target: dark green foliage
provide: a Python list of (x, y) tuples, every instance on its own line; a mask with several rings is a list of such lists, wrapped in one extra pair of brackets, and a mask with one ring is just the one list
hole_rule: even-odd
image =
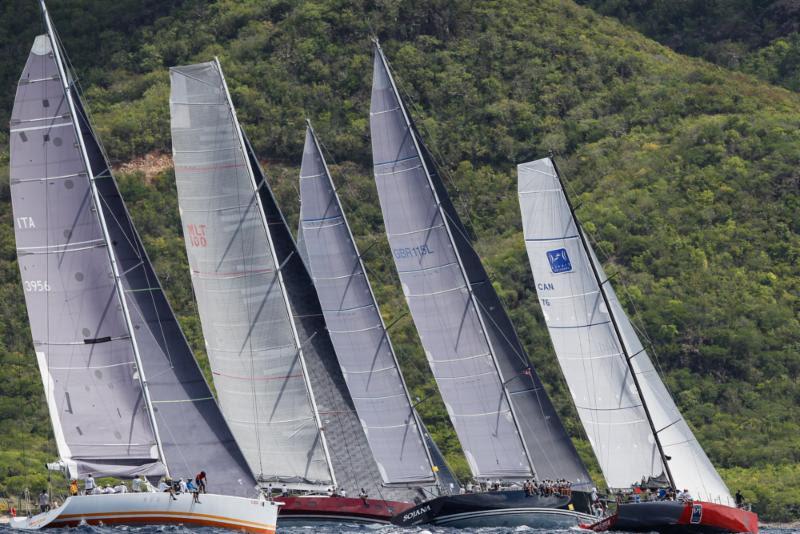
[(719, 65), (749, 73), (775, 84), (784, 86), (796, 91), (800, 89), (798, 69), (800, 57), (800, 3), (795, 0), (575, 0), (580, 4), (590, 6), (600, 13), (614, 17), (681, 53), (702, 57)]
[[(386, 318), (404, 370), (425, 421), (461, 477), (468, 471), (432, 380), (399, 287), (382, 230), (380, 207), (370, 173), (368, 114), (372, 61), (369, 36), (379, 35), (425, 139), (441, 163), (445, 181), (521, 337), (587, 463), (593, 461), (554, 358), (536, 299), (519, 226), (514, 164), (555, 151), (580, 207), (579, 214), (595, 241), (625, 303), (657, 347), (658, 361), (676, 400), (714, 462), (731, 484), (741, 484), (766, 518), (785, 519), (798, 512), (784, 504), (799, 501), (794, 465), (800, 462), (800, 236), (800, 96), (674, 52), (567, 0), (483, 0), (479, 2), (321, 0), (304, 2), (228, 0), (151, 3), (146, 13), (131, 0), (114, 9), (99, 1), (53, 2), (51, 10), (80, 75), (100, 139), (115, 162), (170, 150), (167, 66), (220, 57), (242, 122), (263, 161), (279, 201), (294, 229), (297, 221), (297, 177), (305, 117), (311, 117), (330, 154), (337, 183)], [(53, 456), (15, 261), (6, 168), (0, 186), (0, 370), (0, 451), (0, 485), (0, 491), (18, 491), (4, 469), (20, 469), (15, 454)], [(202, 359), (202, 337), (188, 280), (171, 170), (146, 181), (140, 173), (119, 177), (124, 196), (190, 341)], [(2, 84), (0, 113), (7, 117), (22, 59), (38, 27), (35, 12), (26, 1), (15, 19), (1, 18)], [(793, 55), (775, 43), (760, 67), (767, 72), (782, 60), (790, 71)], [(770, 484), (763, 472), (787, 477), (787, 486)], [(93, 13), (93, 32), (79, 19), (81, 10)], [(40, 463), (29, 467), (30, 477), (41, 477)]]

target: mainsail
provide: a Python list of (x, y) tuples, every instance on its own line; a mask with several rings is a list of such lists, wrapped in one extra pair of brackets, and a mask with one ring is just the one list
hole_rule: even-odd
[(645, 478), (668, 475), (680, 489), (687, 488), (695, 498), (717, 502), (731, 502), (729, 492), (678, 410), (618, 300), (611, 285), (572, 212), (556, 169), (550, 157), (518, 165), (519, 181), (518, 185), (525, 240), (540, 302), (555, 350), (580, 417), (609, 486), (613, 488), (627, 488)]
[(179, 203), (190, 269), (214, 381), (224, 413), (254, 473), (262, 480), (330, 485), (334, 481), (307, 382), (302, 343), (297, 336), (281, 274), (282, 264), (276, 258), (244, 144), (218, 62), (171, 68), (171, 118), (174, 161)]
[(253, 495), (255, 482), (217, 406), (171, 310), (124, 205), (101, 148), (94, 135), (71, 76), (63, 64), (47, 12), (42, 4), (49, 35), (38, 35), (19, 83), (11, 124), (11, 186), (18, 254), (31, 327), (59, 453), (71, 476), (89, 473), (122, 477), (169, 473), (189, 476), (205, 468), (214, 479), (214, 491), (230, 495)]
[(375, 176), (387, 234), (404, 292), (428, 360), (473, 474), (481, 478), (520, 479), (536, 475), (540, 478), (566, 478), (579, 485), (591, 484), (590, 479), (523, 348), (477, 255), (472, 248), (456, 212), (439, 177), (431, 173), (426, 154), (400, 98), (380, 47), (376, 46), (370, 120)]
[(306, 257), (338, 360), (361, 423), (384, 482), (409, 484), (434, 483), (432, 465), (390, 340), (376, 302), (359, 253), (311, 125), (307, 129), (300, 178), (301, 213), (300, 226)]

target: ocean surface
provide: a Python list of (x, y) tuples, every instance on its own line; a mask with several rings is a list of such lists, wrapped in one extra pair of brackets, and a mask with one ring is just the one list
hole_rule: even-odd
[[(545, 534), (575, 534), (579, 532), (585, 532), (578, 529), (550, 530), (535, 529), (527, 527), (503, 528), (460, 529), (437, 527), (427, 527), (403, 528), (394, 526), (378, 525), (362, 525), (343, 523), (318, 523), (305, 526), (278, 527), (278, 534), (514, 534), (518, 533)], [(179, 526), (145, 527), (104, 527), (82, 526), (71, 529), (50, 529), (41, 532), (57, 534), (123, 534), (232, 534), (229, 530), (208, 527), (196, 528), (187, 528)], [(800, 534), (800, 529), (784, 528), (761, 528), (760, 534)], [(21, 531), (13, 531), (5, 525), (0, 525), (0, 534), (19, 534)]]

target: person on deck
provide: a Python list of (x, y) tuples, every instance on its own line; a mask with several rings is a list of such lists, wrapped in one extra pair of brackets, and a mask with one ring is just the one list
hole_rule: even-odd
[(164, 478), (158, 487), (158, 491), (169, 493), (171, 498), (176, 501), (177, 499), (174, 494), (174, 489), (171, 478)]
[(359, 496), (362, 500), (365, 505), (367, 504), (368, 495), (364, 488), (362, 487), (360, 490)]
[(742, 508), (744, 505), (744, 498), (740, 490), (737, 489), (735, 496), (735, 500), (737, 508)]
[(114, 488), (115, 493), (128, 493), (128, 489), (127, 487), (124, 483), (120, 481)]
[(199, 492), (206, 493), (206, 484), (207, 480), (205, 471), (202, 471), (196, 475), (195, 479), (195, 483), (197, 486)]
[(197, 487), (194, 483), (190, 477), (186, 484), (187, 491), (191, 493), (193, 497), (193, 502), (200, 504), (199, 497), (199, 492)]
[(46, 489), (42, 489), (38, 499), (41, 514), (49, 510), (49, 496)]
[(76, 479), (72, 479), (70, 483), (69, 490), (69, 494), (72, 496), (76, 496), (79, 494), (79, 490), (78, 483)]
[(106, 484), (102, 491), (103, 494), (112, 494), (116, 493), (114, 489), (109, 485), (111, 484)]
[(188, 490), (186, 481), (182, 478), (181, 477), (178, 484), (180, 493), (187, 493)]
[(691, 494), (688, 489), (684, 488), (683, 492), (682, 493), (683, 498), (681, 499), (678, 500), (682, 500), (685, 502), (690, 502), (694, 500)]
[(137, 474), (132, 481), (132, 485), (131, 487), (133, 492), (137, 493), (142, 491), (142, 480), (138, 474)]
[(85, 479), (84, 489), (84, 493), (87, 495), (93, 494), (96, 487), (95, 480), (90, 472)]

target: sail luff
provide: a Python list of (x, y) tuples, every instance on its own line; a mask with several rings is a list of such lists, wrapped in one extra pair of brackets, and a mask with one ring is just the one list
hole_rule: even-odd
[[(331, 457), (312, 386), (309, 379), (307, 367), (303, 351), (303, 346), (300, 340), (294, 318), (291, 313), (291, 308), (288, 298), (282, 272), (283, 264), (278, 262), (272, 237), (258, 191), (262, 185), (257, 182), (252, 167), (247, 165), (248, 174), (252, 183), (254, 195), (258, 205), (258, 209), (267, 238), (270, 252), (276, 269), (281, 294), (289, 316), (289, 321), (297, 348), (298, 356), (302, 369), (302, 373), (314, 416), (332, 483), (336, 486), (336, 475), (331, 461)], [(246, 158), (247, 150), (241, 128), (219, 60), (216, 56), (215, 61), (222, 83), (236, 129), (242, 153)]]
[(78, 116), (68, 75), (61, 56), (59, 44), (44, 0), (39, 0), (55, 60), (59, 73), (70, 111), (74, 121), (73, 125), (88, 176), (96, 212), (100, 223), (115, 281), (117, 297), (122, 309), (122, 313), (126, 323), (136, 361), (139, 381), (141, 385), (145, 401), (146, 408), (157, 445), (159, 457), (164, 466), (167, 476), (170, 468), (167, 464), (150, 394), (140, 353), (124, 292), (119, 270), (113, 251), (109, 232), (88, 153), (84, 139), (78, 123)]
[[(383, 480), (388, 484), (417, 484), (434, 482), (433, 464), (412, 405), (411, 399), (360, 253), (314, 130), (307, 120), (306, 144), (300, 178), (301, 210), (300, 227), (306, 248), (307, 263), (321, 301), (327, 303), (322, 308), (344, 377), (374, 456), (380, 467)], [(347, 323), (348, 333), (337, 331)]]
[[(517, 440), (525, 459), (526, 466), (517, 476), (525, 477), (537, 473), (527, 444), (523, 438), (518, 419), (503, 379), (491, 341), (488, 335), (481, 310), (476, 299), (461, 257), (453, 236), (449, 218), (442, 208), (442, 204), (416, 137), (411, 121), (398, 90), (382, 49), (376, 39), (375, 44), (376, 54), (379, 58), (389, 82), (396, 101), (403, 118), (416, 154), (421, 166), (436, 207), (440, 223), (445, 231), (458, 265), (458, 271), (465, 285), (467, 296), (479, 325), (480, 335), (488, 349), (488, 355), (495, 373), (504, 402), (501, 408), (508, 410)], [(469, 462), (471, 470), (475, 476), (481, 476), (474, 462)], [(460, 438), (463, 448), (466, 443)], [(453, 421), (457, 429), (458, 425)]]

